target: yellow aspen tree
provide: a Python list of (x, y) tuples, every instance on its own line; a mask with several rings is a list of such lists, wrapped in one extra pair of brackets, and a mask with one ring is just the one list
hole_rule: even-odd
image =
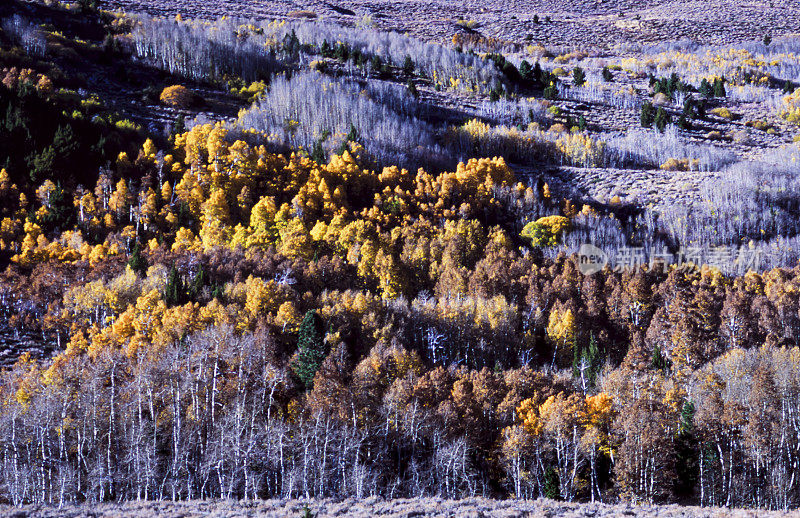
[(571, 309), (560, 311), (554, 307), (550, 313), (547, 328), (547, 335), (551, 342), (554, 348), (553, 365), (557, 364), (561, 367), (565, 367), (569, 362), (572, 357), (576, 336), (576, 329), (575, 318)]
[(216, 246), (226, 246), (229, 240), (232, 230), (230, 223), (230, 214), (225, 192), (221, 189), (216, 189), (202, 206), (202, 226), (200, 232), (200, 236), (204, 250), (207, 251)]

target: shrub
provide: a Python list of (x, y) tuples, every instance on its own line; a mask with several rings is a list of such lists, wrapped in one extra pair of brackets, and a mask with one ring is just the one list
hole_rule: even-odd
[(311, 19), (316, 19), (318, 15), (314, 12), (309, 10), (299, 10), (295, 11), (292, 11), (287, 14), (287, 16), (292, 18)]
[(557, 245), (560, 241), (561, 235), (569, 226), (569, 219), (563, 216), (557, 215), (553, 215), (540, 218), (533, 222), (526, 224), (521, 233), (521, 237), (528, 239), (534, 247), (549, 247)]
[(660, 169), (667, 171), (690, 171), (699, 169), (699, 160), (685, 158), (681, 159), (669, 158), (665, 163), (660, 166)]
[(800, 124), (800, 88), (783, 98), (783, 106), (779, 113), (780, 117), (794, 124)]
[(164, 88), (158, 99), (164, 104), (175, 108), (184, 109), (189, 108), (192, 104), (194, 100), (194, 94), (187, 88), (181, 85), (175, 85)]
[(728, 120), (732, 119), (733, 115), (729, 109), (725, 107), (719, 107), (711, 110), (711, 113), (720, 117)]

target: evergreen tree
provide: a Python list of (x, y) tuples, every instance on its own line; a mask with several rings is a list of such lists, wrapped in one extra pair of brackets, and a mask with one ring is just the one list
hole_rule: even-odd
[(583, 375), (587, 387), (592, 386), (601, 367), (602, 361), (597, 341), (594, 334), (590, 334), (589, 343), (584, 347), (575, 347), (573, 350), (573, 361), (572, 365), (573, 373), (573, 377), (580, 381)]
[(146, 274), (148, 266), (147, 260), (141, 253), (140, 244), (137, 242), (134, 247), (131, 254), (130, 258), (127, 264), (131, 267), (131, 269), (139, 275), (143, 276)]
[(555, 80), (550, 82), (544, 90), (543, 95), (545, 99), (550, 100), (554, 100), (558, 99), (558, 88)]
[(520, 65), (519, 72), (523, 80), (528, 81), (533, 81), (535, 78), (533, 69), (530, 64), (527, 60), (523, 60)]
[(69, 228), (74, 224), (74, 218), (73, 207), (69, 198), (64, 191), (59, 182), (49, 196), (48, 209), (46, 213), (41, 216), (40, 223), (45, 230), (50, 231), (60, 232)]
[(496, 82), (494, 88), (490, 92), (490, 102), (496, 102), (505, 94), (503, 86), (500, 82)]
[(540, 64), (537, 60), (533, 67), (532, 73), (533, 79), (533, 80), (542, 84), (546, 83), (543, 81), (542, 74), (542, 69)]
[(324, 341), (325, 334), (322, 320), (313, 309), (305, 314), (298, 332), (298, 347), (297, 358), (292, 365), (294, 373), (306, 389), (312, 389), (314, 376), (321, 365), (327, 353)]
[(612, 82), (613, 80), (613, 74), (609, 68), (605, 66), (602, 70), (602, 76), (604, 81), (607, 82)]
[(413, 61), (411, 57), (412, 56), (406, 55), (402, 68), (404, 73), (407, 75), (411, 75), (414, 73), (415, 67), (415, 66)]
[(188, 294), (190, 299), (196, 301), (208, 281), (206, 272), (202, 264), (200, 264), (197, 271), (194, 276), (188, 288)]
[(763, 43), (765, 46), (769, 46), (772, 42), (772, 38), (770, 34), (765, 34), (763, 38)]
[(314, 143), (310, 157), (313, 160), (318, 164), (323, 164), (327, 162), (325, 152), (322, 146), (322, 140), (318, 140)]
[(655, 112), (654, 107), (651, 102), (645, 102), (641, 108), (640, 118), (641, 126), (644, 128), (648, 128), (652, 127), (654, 120), (655, 116)]
[(682, 116), (686, 118), (686, 119), (690, 119), (695, 117), (696, 103), (695, 98), (689, 96), (684, 99), (682, 112)]
[(682, 407), (680, 419), (680, 427), (675, 441), (676, 459), (676, 474), (674, 492), (679, 498), (687, 499), (692, 497), (699, 477), (699, 445), (694, 429), (694, 423), (695, 405), (690, 401), (686, 401)]
[(576, 86), (583, 86), (586, 82), (586, 75), (584, 70), (580, 67), (575, 67), (573, 70), (573, 84)]
[(354, 124), (352, 123), (351, 123), (349, 131), (346, 138), (348, 142), (358, 142), (360, 138), (360, 136)]
[(181, 113), (175, 120), (172, 126), (171, 135), (173, 139), (175, 135), (178, 135), (186, 132), (185, 117)]
[(410, 79), (407, 83), (407, 87), (410, 94), (415, 98), (419, 98), (419, 92), (416, 87), (416, 85)]
[(713, 93), (714, 97), (725, 98), (727, 94), (724, 84), (726, 79), (723, 77), (721, 78), (715, 78), (713, 86)]
[(656, 127), (659, 131), (663, 133), (666, 128), (666, 126), (672, 122), (669, 114), (663, 107), (659, 107), (656, 112), (654, 119), (654, 123)]
[(660, 346), (656, 344), (652, 357), (651, 366), (653, 369), (661, 371), (665, 373), (669, 367), (669, 360), (665, 358), (662, 354)]
[(700, 83), (699, 92), (704, 98), (709, 98), (713, 96), (714, 91), (711, 85), (708, 80), (704, 78)]
[(543, 487), (544, 497), (554, 500), (561, 500), (560, 487), (560, 481), (559, 476), (555, 469), (551, 466), (545, 471)]
[(164, 300), (167, 306), (170, 307), (183, 304), (186, 297), (186, 290), (182, 278), (174, 264), (169, 273), (164, 294)]
[(786, 94), (792, 94), (795, 89), (795, 87), (792, 81), (787, 80), (784, 84), (782, 92)]
[(330, 45), (327, 40), (323, 40), (323, 41), (320, 47), (320, 53), (322, 57), (332, 57), (332, 51)]

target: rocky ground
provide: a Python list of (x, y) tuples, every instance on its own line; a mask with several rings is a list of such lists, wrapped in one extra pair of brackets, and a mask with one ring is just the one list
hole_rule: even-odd
[[(797, 513), (774, 512), (759, 510), (735, 510), (719, 508), (682, 507), (677, 505), (657, 506), (610, 505), (595, 503), (578, 504), (557, 502), (545, 499), (533, 501), (497, 500), (478, 498), (455, 501), (435, 498), (387, 500), (372, 498), (360, 501), (346, 500), (341, 502), (325, 501), (278, 500), (252, 501), (138, 502), (84, 506), (66, 506), (62, 508), (34, 506), (20, 508), (0, 507), (0, 515), (16, 518), (139, 517), (187, 518), (194, 517), (290, 517), (315, 516), (319, 518), (341, 516), (357, 518), (380, 517), (498, 517), (508, 518), (517, 517), (570, 518), (589, 517), (744, 518), (798, 516)], [(307, 504), (310, 514), (304, 514)]]
[(762, 38), (764, 34), (783, 35), (800, 31), (800, 12), (794, 0), (753, 1), (749, 0), (702, 0), (686, 1), (664, 0), (497, 0), (488, 2), (481, 0), (335, 0), (222, 0), (100, 0), (103, 7), (170, 15), (181, 13), (186, 16), (217, 18), (221, 12), (233, 16), (264, 18), (291, 16), (317, 16), (348, 24), (365, 23), (382, 28), (393, 29), (440, 41), (449, 40), (454, 32), (462, 28), (502, 40), (579, 48), (608, 48), (622, 44), (639, 43), (645, 44), (686, 38), (705, 43), (724, 44)]

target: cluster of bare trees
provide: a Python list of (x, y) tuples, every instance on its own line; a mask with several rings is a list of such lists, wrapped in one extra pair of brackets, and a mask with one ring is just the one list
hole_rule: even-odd
[(638, 503), (688, 498), (703, 505), (790, 509), (800, 504), (799, 350), (795, 348), (733, 349), (695, 371), (676, 364), (670, 372), (637, 365), (633, 356), (616, 369), (607, 366), (591, 396), (584, 396), (564, 374), (551, 375), (525, 368), (497, 372), (423, 367), (413, 352), (379, 346), (350, 372), (341, 372), (341, 351), (333, 351), (316, 377), (313, 391), (299, 395), (284, 360), (277, 358), (274, 340), (264, 332), (237, 334), (228, 326), (209, 328), (159, 351), (148, 351), (134, 358), (108, 351), (94, 357), (60, 359), (43, 370), (25, 365), (3, 373), (4, 403), (0, 417), (0, 491), (15, 504), (147, 499), (364, 497), (493, 496), (506, 492), (526, 499), (547, 496), (568, 500), (625, 498)]
[(324, 22), (294, 22), (280, 26), (275, 31), (276, 39), (281, 40), (291, 33), (295, 33), (301, 43), (319, 47), (326, 41), (332, 45), (338, 42), (344, 43), (367, 54), (379, 56), (383, 59), (398, 66), (402, 65), (407, 56), (412, 57), (417, 71), (429, 78), (438, 78), (442, 80), (461, 78), (464, 85), (481, 88), (485, 85), (493, 86), (496, 82), (501, 80), (502, 75), (490, 60), (483, 59), (476, 54), (459, 52), (449, 47), (436, 43), (427, 43), (413, 37), (396, 32), (387, 32), (363, 27), (351, 28)]
[[(161, 351), (131, 360), (120, 354), (106, 354), (71, 365), (52, 365), (46, 385), (22, 387), (8, 402), (0, 418), (0, 461), (3, 469), (0, 478), (3, 493), (15, 504), (29, 502), (57, 504), (73, 501), (222, 498), (299, 497), (435, 494), (452, 497), (478, 493), (469, 444), (462, 438), (449, 439), (444, 429), (431, 430), (421, 417), (411, 424), (416, 453), (406, 473), (394, 472), (397, 452), (409, 446), (405, 432), (398, 437), (396, 416), (388, 415), (365, 422), (364, 411), (382, 411), (354, 405), (338, 416), (324, 407), (331, 402), (319, 401), (315, 412), (303, 403), (286, 401), (295, 390), (284, 366), (279, 368), (271, 338), (263, 334), (235, 335), (230, 328), (211, 328)], [(15, 384), (6, 371), (3, 386)]]
[(27, 19), (17, 14), (2, 21), (2, 29), (14, 42), (22, 47), (29, 55), (36, 56), (43, 56), (46, 52), (46, 40), (43, 34)]
[(348, 80), (330, 78), (318, 73), (306, 72), (292, 75), (291, 80), (281, 76), (274, 79), (268, 92), (248, 110), (239, 115), (239, 125), (243, 128), (253, 128), (274, 135), (285, 145), (311, 150), (318, 141), (329, 152), (337, 152), (353, 128), (357, 134), (349, 136), (362, 144), (381, 165), (395, 164), (412, 169), (423, 166), (437, 168), (454, 162), (459, 158), (439, 144), (434, 127), (423, 119), (425, 106), (417, 102), (404, 87), (387, 82), (373, 81), (361, 84)]
[(237, 29), (237, 24), (230, 20), (221, 20), (212, 26), (201, 23), (186, 23), (141, 15), (137, 20), (133, 33), (134, 50), (136, 55), (162, 69), (174, 74), (194, 80), (219, 80), (226, 76), (236, 76), (249, 81), (267, 78), (281, 67), (280, 63), (263, 42), (240, 34)]

